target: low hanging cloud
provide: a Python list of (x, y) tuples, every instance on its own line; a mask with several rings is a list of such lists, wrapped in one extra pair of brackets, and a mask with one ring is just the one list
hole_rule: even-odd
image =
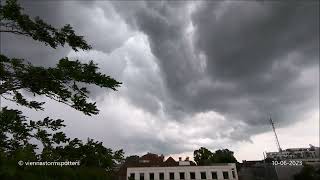
[(25, 57), (33, 63), (46, 66), (52, 66), (62, 57), (66, 56), (85, 62), (92, 60), (97, 63), (101, 72), (110, 75), (123, 83), (122, 87), (116, 92), (90, 86), (92, 98), (98, 102), (100, 114), (92, 117), (87, 117), (58, 103), (47, 100), (45, 112), (40, 113), (24, 109), (28, 116), (37, 118), (46, 114), (66, 120), (66, 133), (74, 137), (90, 137), (102, 141), (108, 146), (125, 149), (128, 154), (151, 152), (168, 154), (192, 151), (202, 146), (214, 149), (231, 147), (237, 143), (250, 140), (253, 135), (269, 131), (268, 119), (271, 114), (279, 126), (285, 127), (296, 122), (302, 122), (307, 114), (319, 112), (319, 2), (294, 3), (217, 1), (157, 2), (134, 1), (130, 2), (101, 1), (83, 2), (34, 2), (26, 1), (22, 3), (28, 13), (42, 17), (47, 21), (55, 25), (71, 24), (77, 33), (83, 35), (94, 48), (88, 52), (74, 52), (68, 47), (55, 50), (25, 38), (1, 34), (1, 52), (14, 57)]
[[(226, 1), (216, 2), (205, 2), (194, 3), (162, 2), (163, 3), (149, 2), (142, 5), (133, 12), (117, 3), (119, 11), (135, 27), (146, 34), (150, 42), (151, 50), (156, 57), (163, 76), (170, 100), (164, 101), (166, 109), (176, 120), (195, 113), (213, 111), (221, 113), (229, 119), (230, 123), (242, 121), (248, 125), (248, 130), (253, 132), (244, 131), (248, 134), (264, 131), (268, 116), (272, 115), (282, 127), (300, 120), (303, 114), (318, 107), (318, 98), (319, 20), (319, 9), (316, 2), (298, 3), (235, 2)], [(302, 83), (301, 79), (306, 79)]]

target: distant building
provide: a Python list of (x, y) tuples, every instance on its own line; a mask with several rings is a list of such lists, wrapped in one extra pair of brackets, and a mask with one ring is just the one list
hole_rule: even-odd
[[(245, 160), (239, 165), (241, 166), (240, 171), (238, 174), (240, 180), (254, 180), (258, 179), (265, 180), (293, 180), (295, 174), (299, 173), (303, 167), (303, 164), (307, 164), (311, 165), (318, 169), (320, 166), (319, 151), (319, 147), (311, 146), (308, 148), (292, 148), (284, 150), (280, 152), (267, 152), (266, 155), (267, 158), (271, 158), (274, 160), (268, 160), (246, 161)], [(279, 164), (281, 161), (291, 162), (289, 161), (296, 162), (301, 161), (304, 163), (300, 165), (296, 164), (297, 165), (284, 165), (278, 164), (278, 165), (273, 164), (273, 161), (278, 161)]]
[(311, 144), (309, 148), (291, 148), (284, 150), (280, 152), (267, 152), (266, 154), (267, 158), (272, 158), (276, 160), (281, 159), (279, 160), (293, 159), (297, 159), (301, 160), (305, 162), (319, 162), (320, 160), (320, 151), (319, 147), (316, 147), (312, 145)]
[(119, 170), (118, 174), (119, 180), (126, 180), (130, 179), (139, 180), (238, 180), (238, 176), (235, 163), (223, 163), (213, 164), (209, 166), (198, 166), (192, 161), (190, 161), (188, 157), (184, 160), (179, 157), (179, 161), (175, 161), (172, 157), (167, 158), (169, 159), (164, 160), (164, 156), (159, 156), (155, 154), (148, 153), (140, 158), (134, 162), (128, 162), (124, 164)]

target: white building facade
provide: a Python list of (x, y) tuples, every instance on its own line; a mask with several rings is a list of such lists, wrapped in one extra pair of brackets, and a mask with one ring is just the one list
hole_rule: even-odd
[(217, 164), (209, 166), (193, 166), (183, 165), (167, 167), (127, 167), (127, 178), (131, 180), (189, 180), (238, 180), (238, 176), (235, 163), (220, 163), (222, 164)]
[(266, 155), (268, 158), (272, 158), (276, 160), (278, 159), (282, 160), (289, 159), (303, 159), (307, 161), (315, 160), (318, 161), (320, 157), (320, 148), (310, 145), (310, 148), (292, 148), (284, 150), (281, 152), (267, 152)]

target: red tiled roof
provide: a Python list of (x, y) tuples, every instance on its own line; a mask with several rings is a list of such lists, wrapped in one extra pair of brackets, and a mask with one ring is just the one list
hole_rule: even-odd
[(177, 162), (171, 157), (169, 157), (164, 163), (163, 161), (163, 166), (178, 166), (179, 164), (179, 162)]
[(144, 155), (138, 159), (140, 160), (138, 161), (148, 161), (152, 164), (162, 163), (164, 158), (163, 156), (159, 156), (156, 154), (149, 153), (145, 155)]

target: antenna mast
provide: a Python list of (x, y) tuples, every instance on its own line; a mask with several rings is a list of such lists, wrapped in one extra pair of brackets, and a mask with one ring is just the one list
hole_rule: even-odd
[(276, 132), (274, 125), (274, 123), (272, 119), (271, 118), (270, 116), (270, 123), (271, 125), (275, 136), (276, 142), (278, 149), (279, 152), (282, 152), (282, 150), (280, 146), (280, 145)]

